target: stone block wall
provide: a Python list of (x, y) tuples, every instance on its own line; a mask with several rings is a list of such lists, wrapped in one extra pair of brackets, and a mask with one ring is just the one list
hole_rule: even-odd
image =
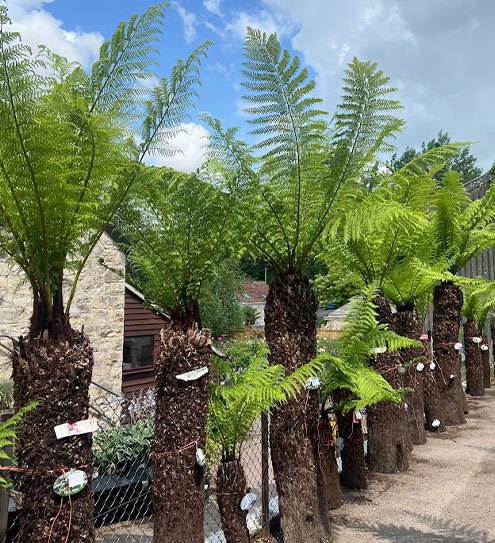
[[(82, 324), (91, 342), (94, 352), (95, 364), (92, 380), (119, 394), (122, 388), (122, 366), (124, 322), (125, 278), (103, 267), (98, 261), (103, 258), (107, 266), (124, 273), (125, 267), (125, 257), (108, 235), (104, 233), (89, 258), (81, 275), (71, 310), (71, 324), (74, 329), (81, 329)], [(6, 260), (0, 258), (0, 333), (16, 337), (27, 333), (32, 307), (31, 290), (29, 284), (24, 281), (22, 272), (7, 264)], [(10, 358), (5, 350), (0, 349), (0, 381), (10, 378), (12, 370)], [(93, 386), (92, 397), (100, 396), (106, 393)], [(70, 275), (67, 279), (67, 285), (70, 289), (71, 280)], [(8, 344), (8, 340), (0, 337), (0, 342)]]

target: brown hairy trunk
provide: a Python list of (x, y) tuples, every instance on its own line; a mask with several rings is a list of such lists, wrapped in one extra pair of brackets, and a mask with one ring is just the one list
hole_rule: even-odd
[[(368, 465), (371, 470), (382, 473), (393, 473), (407, 470), (409, 466), (409, 455), (412, 449), (412, 442), (408, 422), (408, 412), (403, 402), (396, 403), (384, 402), (368, 407), (368, 414)], [(404, 380), (398, 369), (400, 363), (399, 354), (395, 352), (387, 352), (376, 355), (371, 361), (372, 367), (377, 371), (396, 389), (404, 386)], [(390, 302), (384, 296), (379, 296), (374, 299), (377, 310), (377, 316), (380, 323), (392, 325), (393, 319)]]
[(223, 532), (225, 537), (226, 543), (249, 543), (249, 534), (246, 523), (246, 519), (247, 511), (241, 510), (240, 505), (242, 499), (246, 493), (247, 488), (245, 472), (239, 460), (225, 461), (220, 462), (217, 470), (216, 491), (216, 496), (221, 518)]
[[(351, 489), (367, 489), (366, 468), (364, 457), (364, 447), (362, 430), (360, 422), (354, 423), (354, 412), (351, 410), (344, 413), (338, 409), (337, 414), (337, 420), (339, 436), (344, 440), (344, 446), (340, 453), (342, 462), (341, 483), (344, 488)], [(339, 390), (334, 393), (334, 399), (336, 404), (347, 398), (350, 394), (344, 390)]]
[[(407, 414), (412, 443), (418, 445), (426, 443), (426, 434), (424, 416), (424, 375), (428, 368), (429, 363), (427, 350), (424, 345), (399, 350), (400, 363), (407, 369), (404, 375), (404, 385), (413, 391), (405, 396), (405, 401), (408, 407)], [(422, 324), (416, 314), (414, 307), (407, 306), (398, 308), (396, 313), (392, 315), (392, 324), (391, 329), (398, 334), (405, 337), (419, 341), (422, 333)], [(417, 364), (422, 363), (424, 367), (422, 371), (417, 371)]]
[[(89, 389), (93, 366), (93, 351), (86, 336), (68, 328), (63, 331), (64, 340), (54, 339), (46, 333), (26, 340), (21, 337), (14, 347), (13, 360), (14, 398), (16, 410), (34, 399), (38, 401), (38, 407), (24, 419), (16, 441), (16, 452), (20, 469), (20, 491), (22, 495), (19, 541), (38, 543), (66, 543), (92, 543), (95, 539), (93, 524), (93, 498), (91, 490), (92, 466), (92, 434), (86, 434), (57, 440), (54, 429), (59, 424), (74, 422), (88, 418), (89, 400)], [(88, 484), (80, 493), (68, 499), (57, 496), (52, 488), (56, 478), (71, 468), (83, 470), (88, 476)]]
[(466, 366), (467, 392), (472, 396), (484, 396), (484, 373), (482, 357), (482, 352), (480, 348), (480, 343), (473, 342), (473, 339), (481, 338), (481, 332), (477, 323), (472, 320), (468, 319), (464, 325), (464, 338), (466, 358), (465, 362)]
[(177, 375), (204, 367), (209, 369), (211, 360), (211, 336), (209, 330), (200, 330), (196, 324), (176, 323), (162, 330), (160, 355), (158, 361), (155, 427), (155, 440), (152, 457), (153, 477), (154, 543), (165, 543), (177, 541), (185, 543), (204, 543), (204, 496), (203, 468), (196, 463), (196, 448), (205, 449), (208, 396), (208, 374), (195, 380), (185, 381), (177, 379)]
[[(319, 417), (318, 403), (310, 398), (309, 391), (305, 391), (299, 397), (290, 399), (272, 412), (270, 428), (270, 439), (272, 462), (279, 499), (280, 520), (285, 543), (300, 543), (304, 541), (315, 543), (327, 543), (331, 541), (329, 520), (322, 495), (322, 489), (318, 482), (318, 462), (315, 458), (314, 446), (307, 428), (316, 428)], [(270, 352), (271, 364), (282, 364), (288, 375), (316, 356), (316, 319), (317, 301), (308, 279), (301, 275), (276, 276), (271, 284), (265, 309), (265, 333)]]
[(434, 359), (438, 366), (436, 376), (440, 400), (444, 416), (444, 424), (449, 425), (461, 424), (465, 422), (464, 411), (464, 395), (461, 382), (461, 359), (459, 353), (454, 349), (454, 345), (459, 341), (459, 334), (463, 301), (462, 289), (449, 282), (442, 282), (434, 288), (433, 331), (433, 339)]
[(483, 341), (481, 345), (486, 346), (486, 350), (482, 349), (481, 352), (483, 368), (483, 379), (485, 388), (491, 388), (491, 375), (490, 358), (490, 354), (488, 348), (488, 338), (483, 333)]
[(322, 411), (318, 424), (319, 437), (318, 441), (319, 449), (315, 452), (318, 454), (320, 471), (319, 475), (319, 479), (323, 484), (324, 487), (322, 496), (327, 510), (335, 510), (342, 506), (343, 501), (340, 484), (339, 475), (335, 451), (335, 444), (327, 411)]

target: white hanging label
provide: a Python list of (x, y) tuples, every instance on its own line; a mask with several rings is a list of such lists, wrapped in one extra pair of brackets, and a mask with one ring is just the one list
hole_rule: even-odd
[(241, 510), (245, 511), (249, 511), (254, 505), (256, 503), (257, 499), (256, 495), (254, 493), (250, 492), (243, 497), (240, 503), (240, 506)]
[(200, 378), (208, 373), (208, 368), (206, 367), (202, 367), (182, 374), (176, 375), (176, 377), (179, 380), (189, 382), (187, 381), (192, 381), (196, 380)]
[(95, 432), (98, 430), (98, 422), (96, 418), (91, 417), (87, 419), (78, 421), (73, 423), (65, 423), (54, 427), (55, 432), (57, 439), (60, 439), (72, 436)]

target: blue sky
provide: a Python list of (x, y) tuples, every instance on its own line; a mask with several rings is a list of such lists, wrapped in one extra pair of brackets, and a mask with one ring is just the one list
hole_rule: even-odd
[[(471, 149), (485, 170), (495, 161), (495, 78), (493, 74), (495, 2), (483, 0), (330, 0), (178, 0), (171, 2), (166, 14), (164, 32), (160, 48), (161, 75), (166, 75), (177, 58), (186, 56), (197, 45), (208, 38), (214, 42), (202, 69), (203, 86), (196, 110), (186, 127), (187, 131), (176, 143), (184, 153), (172, 159), (171, 166), (186, 170), (194, 169), (201, 161), (205, 131), (196, 116), (204, 110), (219, 118), (227, 125), (245, 125), (242, 109), (242, 90), (240, 86), (243, 36), (247, 25), (277, 32), (284, 46), (300, 55), (315, 77), (317, 84), (316, 94), (323, 98), (328, 111), (333, 112), (340, 93), (340, 82), (346, 64), (355, 56), (376, 61), (399, 90), (399, 96), (405, 107), (403, 115), (408, 124), (398, 141), (399, 151), (407, 145), (418, 147), (422, 141), (432, 139), (440, 129), (448, 130), (453, 139), (477, 142)], [(88, 66), (96, 56), (102, 40), (110, 37), (118, 22), (134, 13), (143, 11), (154, 2), (145, 0), (7, 0), (11, 17), (26, 42), (33, 44), (44, 43), (57, 52)]]

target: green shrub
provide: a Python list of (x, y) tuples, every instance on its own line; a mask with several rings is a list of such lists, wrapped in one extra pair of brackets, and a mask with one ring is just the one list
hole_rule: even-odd
[(244, 322), (246, 326), (251, 326), (255, 324), (257, 319), (260, 317), (259, 313), (254, 307), (246, 305), (243, 309)]
[(120, 473), (132, 470), (141, 465), (148, 465), (150, 457), (154, 433), (154, 420), (151, 416), (131, 423), (105, 429), (96, 435), (94, 441), (94, 466), (101, 473)]

